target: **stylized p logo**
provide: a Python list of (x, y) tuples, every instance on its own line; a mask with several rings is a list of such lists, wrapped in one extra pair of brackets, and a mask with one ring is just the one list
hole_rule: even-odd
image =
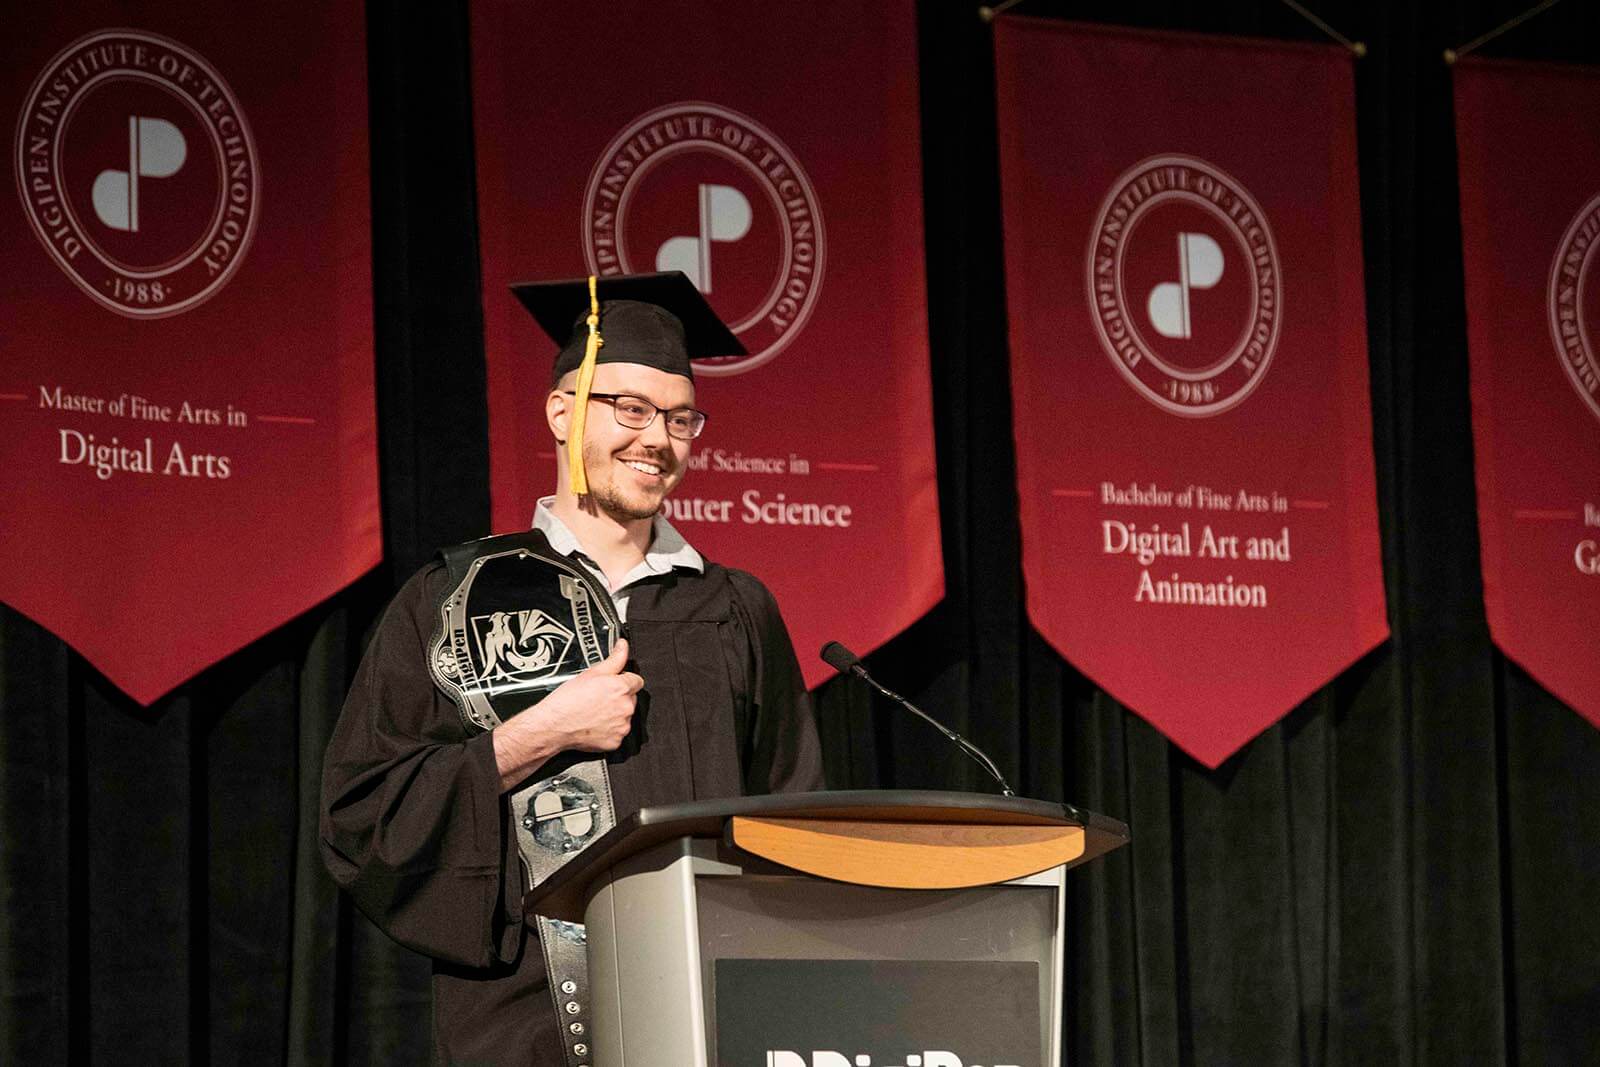
[(1566, 375), (1581, 399), (1596, 416), (1600, 418), (1600, 343), (1600, 286), (1595, 285), (1598, 243), (1592, 237), (1600, 228), (1600, 195), (1594, 195), (1572, 220), (1556, 249), (1547, 284), (1547, 315), (1552, 340)]
[(606, 276), (643, 270), (683, 271), (745, 346), (749, 354), (695, 359), (695, 375), (731, 375), (747, 372), (771, 360), (800, 334), (816, 305), (825, 272), (825, 238), (820, 203), (800, 161), (773, 134), (750, 117), (710, 103), (689, 101), (665, 105), (644, 113), (617, 134), (591, 173), (583, 205), (585, 253), (591, 273)]
[(1190, 305), (1191, 290), (1210, 289), (1221, 280), (1224, 270), (1224, 258), (1218, 243), (1206, 234), (1181, 232), (1177, 234), (1180, 276), (1178, 282), (1163, 282), (1152, 289), (1147, 302), (1147, 309), (1152, 325), (1164, 337), (1176, 339), (1192, 339), (1193, 333)]
[[(258, 157), (250, 125), (225, 78), (202, 56), (174, 40), (143, 31), (107, 28), (76, 40), (41, 69), (30, 90), (14, 140), (15, 173), (30, 176), (18, 189), (37, 237), (69, 279), (98, 304), (129, 318), (162, 318), (196, 308), (225, 286), (243, 261), (256, 229), (260, 206)], [(62, 77), (63, 72), (92, 72), (94, 77)]]
[[(1165, 155), (1142, 160), (1120, 176), (1108, 189), (1091, 233), (1085, 264), (1088, 302), (1104, 351), (1123, 378), (1148, 400), (1169, 413), (1196, 418), (1221, 414), (1243, 401), (1261, 381), (1275, 351), (1285, 312), (1281, 263), (1268, 217), (1241, 183), (1211, 163), (1191, 156)], [(1174, 272), (1173, 241), (1178, 253)]]
[(656, 256), (656, 270), (661, 271), (682, 270), (702, 293), (712, 293), (711, 246), (713, 242), (736, 242), (750, 232), (753, 217), (750, 202), (740, 190), (728, 185), (701, 183), (698, 187), (699, 211), (699, 232), (694, 236), (673, 236), (661, 245)]
[(108, 169), (99, 174), (92, 187), (92, 201), (96, 215), (107, 227), (126, 232), (139, 232), (139, 187), (141, 178), (167, 178), (177, 173), (187, 159), (187, 142), (178, 127), (164, 119), (136, 116), (128, 116), (129, 167), (127, 171)]

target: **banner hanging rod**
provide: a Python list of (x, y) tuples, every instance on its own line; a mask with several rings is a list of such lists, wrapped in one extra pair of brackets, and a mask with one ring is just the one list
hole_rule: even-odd
[(1352, 40), (1340, 33), (1314, 13), (1295, 0), (1280, 0), (1284, 5), (1297, 13), (1304, 19), (1358, 58), (1364, 57), (1368, 52), (1365, 42)]
[[(1295, 0), (1278, 0), (1285, 6), (1299, 14), (1302, 18), (1357, 57), (1364, 57), (1367, 53), (1367, 47), (1364, 42), (1354, 41), (1340, 33), (1325, 21)], [(1004, 0), (992, 6), (986, 5), (978, 7), (977, 12), (981, 20), (987, 23), (992, 22), (996, 17), (1021, 4), (1025, 0)], [(1546, 6), (1558, 0), (1547, 0)]]
[(1444, 50), (1443, 57), (1446, 64), (1453, 64), (1460, 58), (1556, 5), (1561, 0), (1543, 0), (1543, 1), (1515, 16), (1484, 34), (1456, 48), (1448, 48)]

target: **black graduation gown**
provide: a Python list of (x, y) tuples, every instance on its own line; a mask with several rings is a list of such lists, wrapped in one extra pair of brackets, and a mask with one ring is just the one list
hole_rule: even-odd
[[(321, 831), (323, 861), (363, 912), (395, 940), (434, 959), (434, 1060), (455, 1065), (559, 1065), (561, 1038), (535, 933), (520, 911), (523, 874), (488, 732), (469, 736), (456, 707), (433, 683), (425, 654), (449, 580), (443, 564), (434, 562), (412, 577), (391, 602), (361, 663), (324, 761)], [(747, 794), (824, 788), (819, 745), (810, 703), (787, 631), (770, 592), (749, 574), (708, 563), (704, 576), (682, 568), (629, 587), (630, 667), (645, 679), (629, 739), (607, 759), (618, 819), (646, 805)]]

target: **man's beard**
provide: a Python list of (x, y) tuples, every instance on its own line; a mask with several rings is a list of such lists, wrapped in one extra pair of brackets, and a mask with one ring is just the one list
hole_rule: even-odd
[(659, 495), (641, 491), (630, 495), (617, 484), (611, 464), (621, 462), (591, 441), (584, 444), (585, 469), (590, 472), (605, 471), (606, 477), (602, 482), (590, 477), (590, 495), (599, 509), (619, 521), (651, 520), (658, 512), (667, 492), (671, 489), (670, 477), (675, 467), (674, 457), (652, 450), (649, 454), (649, 461), (662, 469), (663, 477), (670, 481)]

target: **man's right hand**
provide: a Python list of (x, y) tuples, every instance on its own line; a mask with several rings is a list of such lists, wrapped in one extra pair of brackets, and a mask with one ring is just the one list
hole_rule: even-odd
[(628, 641), (619, 639), (608, 657), (565, 682), (536, 705), (496, 727), (494, 748), (503, 792), (527, 778), (540, 765), (561, 751), (609, 752), (618, 748), (630, 731), (638, 693), (643, 686), (642, 676), (625, 670), (628, 653)]
[(537, 705), (523, 714), (536, 716), (559, 740), (559, 750), (575, 749), (592, 752), (609, 752), (618, 748), (630, 730), (637, 694), (643, 686), (642, 676), (625, 670), (629, 648), (626, 639), (619, 639), (606, 659), (591, 666), (559, 687)]

